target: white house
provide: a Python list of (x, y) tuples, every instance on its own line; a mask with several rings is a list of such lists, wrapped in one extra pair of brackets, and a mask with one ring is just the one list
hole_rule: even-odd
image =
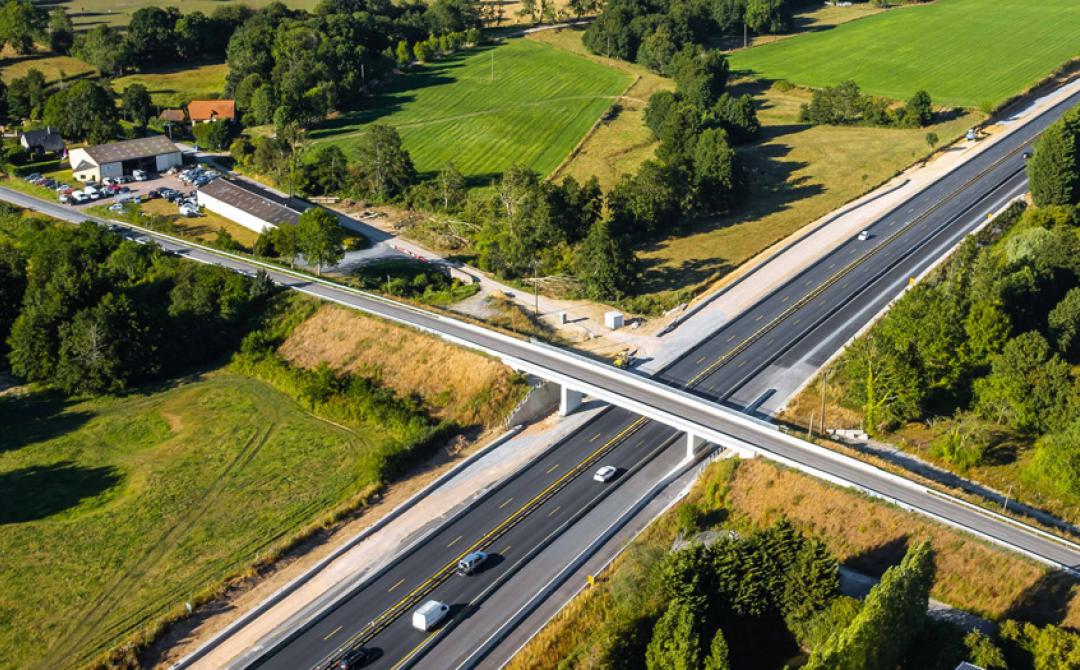
[(182, 162), (181, 150), (165, 136), (153, 136), (88, 147), (70, 149), (68, 157), (75, 179), (82, 181), (99, 181), (108, 177), (118, 177), (139, 169), (151, 172), (162, 172), (170, 168), (180, 166)]
[(302, 212), (289, 206), (281, 199), (251, 184), (220, 178), (203, 185), (197, 192), (197, 201), (200, 206), (259, 233), (283, 225), (296, 225)]

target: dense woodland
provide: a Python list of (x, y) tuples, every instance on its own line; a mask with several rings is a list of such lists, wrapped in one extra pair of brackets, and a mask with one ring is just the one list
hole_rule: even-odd
[(933, 446), (936, 454), (961, 470), (986, 462), (1003, 441), (1036, 446), (1026, 474), (1045, 491), (1080, 497), (1080, 380), (1075, 367), (1080, 361), (1080, 114), (1078, 107), (1049, 129), (1037, 144), (1028, 168), (1035, 207), (1014, 204), (979, 234), (965, 241), (942, 270), (907, 293), (869, 334), (852, 345), (838, 369), (846, 403), (860, 411), (870, 432), (888, 430), (909, 421), (950, 417), (949, 427)]
[[(717, 670), (778, 667), (841, 670), (951, 670), (964, 660), (989, 670), (1071, 667), (1080, 660), (1080, 636), (1060, 629), (1006, 621), (994, 636), (968, 631), (926, 615), (929, 595), (935, 579), (934, 553), (928, 542), (914, 542), (901, 562), (888, 570), (863, 601), (840, 594), (839, 563), (822, 542), (802, 534), (784, 520), (748, 535), (716, 530), (683, 543), (670, 552), (639, 548), (611, 576), (612, 604), (591, 634), (561, 662), (559, 668), (611, 668), (661, 670)], [(701, 527), (693, 504), (679, 508), (685, 533), (692, 535)]]

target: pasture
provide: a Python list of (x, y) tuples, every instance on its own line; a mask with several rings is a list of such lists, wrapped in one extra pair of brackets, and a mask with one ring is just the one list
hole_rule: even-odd
[(544, 175), (552, 172), (633, 80), (629, 74), (541, 43), (514, 38), (497, 46), (474, 50), (423, 66), (391, 82), (359, 108), (325, 124), (309, 133), (316, 143), (334, 142), (348, 154), (354, 152), (368, 123), (381, 123), (397, 128), (419, 172), (430, 174), (452, 161), (474, 187), (486, 186), (508, 168), (521, 163)]
[(1080, 56), (1080, 4), (1074, 0), (940, 0), (931, 4), (898, 8), (817, 32), (813, 32), (732, 54), (732, 70), (751, 71), (755, 77), (786, 80), (800, 85), (821, 87), (852, 79), (866, 92), (904, 100), (920, 89), (928, 91), (936, 104), (990, 109), (1040, 81), (1070, 59)]
[(182, 611), (184, 602), (216, 585), (335, 507), (378, 486), (383, 454), (395, 449), (403, 438), (374, 424), (349, 430), (311, 416), (289, 397), (258, 381), (227, 372), (214, 373), (122, 397), (70, 402), (42, 395), (0, 397), (0, 516), (0, 555), (7, 557), (0, 581), (0, 668), (78, 667), (159, 618)]

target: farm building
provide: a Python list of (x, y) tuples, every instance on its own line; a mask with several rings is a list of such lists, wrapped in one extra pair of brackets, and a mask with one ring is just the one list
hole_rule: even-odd
[(167, 137), (159, 135), (87, 147), (71, 149), (68, 158), (75, 179), (81, 181), (99, 181), (105, 178), (122, 176), (138, 169), (154, 172), (162, 172), (170, 168), (179, 166), (182, 162), (181, 151)]
[(187, 105), (188, 116), (192, 124), (224, 120), (234, 121), (235, 117), (235, 100), (193, 100)]
[(201, 187), (197, 193), (198, 204), (207, 209), (257, 232), (262, 232), (283, 225), (296, 225), (302, 211), (288, 205), (285, 200), (256, 186), (223, 178), (219, 178)]
[(65, 143), (59, 132), (49, 128), (28, 131), (19, 135), (19, 142), (22, 147), (29, 152), (35, 154), (53, 153), (58, 154), (62, 153), (65, 147)]

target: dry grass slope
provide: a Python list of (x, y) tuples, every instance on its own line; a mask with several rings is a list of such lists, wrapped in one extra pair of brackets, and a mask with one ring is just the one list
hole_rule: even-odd
[(324, 362), (336, 369), (373, 377), (404, 395), (417, 394), (439, 419), (454, 421), (462, 425), (490, 424), (500, 417), (520, 395), (511, 371), (495, 359), (451, 345), (435, 337), (359, 314), (341, 307), (326, 305), (297, 328), (281, 347), (280, 353), (295, 366), (314, 367)]

